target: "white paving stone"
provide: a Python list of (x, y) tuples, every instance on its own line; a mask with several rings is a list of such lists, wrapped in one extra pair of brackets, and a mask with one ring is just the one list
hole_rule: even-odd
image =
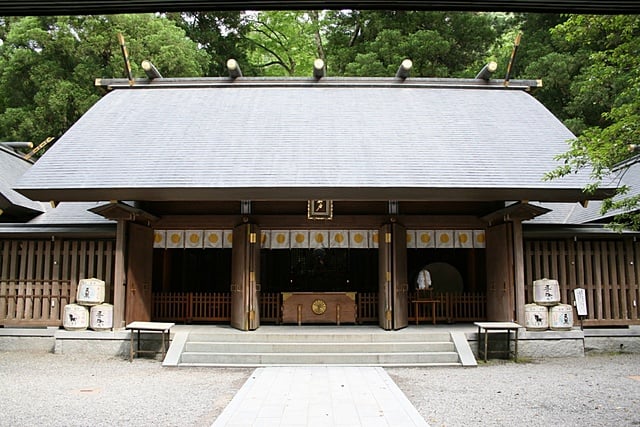
[(409, 401), (383, 369), (379, 367), (305, 366), (301, 367), (269, 367), (256, 369), (214, 423), (213, 427), (256, 426), (367, 426), (424, 426), (428, 425)]

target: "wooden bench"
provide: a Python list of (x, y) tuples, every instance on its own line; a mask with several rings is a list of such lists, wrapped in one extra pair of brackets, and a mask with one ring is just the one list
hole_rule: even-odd
[[(518, 331), (522, 326), (513, 322), (476, 322), (474, 323), (478, 328), (478, 356), (484, 359), (485, 363), (487, 360), (489, 351), (488, 348), (488, 340), (491, 332), (506, 332), (507, 336), (506, 351), (494, 351), (497, 353), (501, 353), (511, 357), (512, 354), (516, 361), (518, 357)], [(511, 352), (511, 331), (514, 331), (514, 350)], [(481, 346), (480, 339), (482, 337), (484, 338), (484, 342)]]
[[(170, 340), (170, 331), (171, 327), (175, 326), (175, 323), (143, 322), (145, 321), (135, 321), (127, 325), (126, 324), (126, 329), (131, 331), (130, 336), (130, 363), (136, 354), (145, 353), (151, 353), (155, 354), (162, 353), (163, 360), (167, 351)], [(160, 333), (162, 337), (162, 347), (161, 351), (151, 350), (140, 350), (141, 331), (148, 333)], [(137, 347), (134, 349), (134, 337), (136, 331), (137, 333)]]

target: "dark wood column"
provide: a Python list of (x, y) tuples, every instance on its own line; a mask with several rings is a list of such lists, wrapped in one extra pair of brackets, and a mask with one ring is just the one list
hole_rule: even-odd
[(153, 228), (152, 224), (157, 222), (158, 218), (143, 210), (122, 202), (114, 201), (89, 210), (92, 212), (117, 222), (114, 286), (113, 296), (114, 310), (114, 329), (124, 328), (127, 323), (137, 320), (142, 321), (151, 321), (152, 299)]
[(256, 224), (243, 224), (234, 228), (233, 235), (231, 302), (231, 326), (244, 331), (257, 329), (260, 323), (259, 300), (260, 284), (256, 282), (260, 276), (260, 230)]
[(513, 321), (515, 308), (513, 295), (514, 291), (514, 272), (513, 265), (514, 261), (511, 234), (511, 223), (505, 223), (487, 228), (486, 233), (487, 263), (487, 320), (492, 321)]
[(380, 327), (386, 330), (397, 330), (408, 326), (408, 293), (406, 243), (406, 229), (398, 223), (386, 224), (380, 228), (378, 237), (379, 247), (379, 321)]
[(488, 224), (486, 231), (487, 271), (487, 318), (491, 321), (515, 321), (523, 324), (524, 320), (525, 288), (522, 221), (533, 218), (549, 211), (548, 209), (526, 203), (521, 202), (492, 213), (483, 218)]
[(152, 313), (152, 274), (153, 252), (153, 229), (145, 226), (133, 223), (128, 223), (127, 266), (127, 280), (126, 287), (127, 291), (126, 304), (126, 322), (129, 323), (133, 321), (150, 321)]

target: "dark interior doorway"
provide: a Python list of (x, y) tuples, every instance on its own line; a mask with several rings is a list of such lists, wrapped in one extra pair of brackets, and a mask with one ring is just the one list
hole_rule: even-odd
[(417, 287), (417, 278), (420, 271), (428, 265), (432, 280), (433, 292), (439, 293), (486, 292), (486, 251), (482, 249), (439, 249), (407, 249), (407, 256), (409, 288), (414, 291)]
[(376, 249), (275, 249), (262, 251), (261, 270), (262, 292), (330, 292), (334, 291), (347, 292), (376, 292), (378, 284), (377, 270), (378, 260), (378, 254)]
[(153, 261), (153, 292), (229, 292), (231, 279), (231, 249), (155, 249)]

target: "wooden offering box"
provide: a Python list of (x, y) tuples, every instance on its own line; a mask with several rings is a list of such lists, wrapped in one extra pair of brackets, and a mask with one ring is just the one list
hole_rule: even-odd
[(296, 323), (300, 325), (303, 323), (334, 323), (338, 325), (342, 323), (356, 323), (356, 292), (286, 292), (282, 294), (282, 319), (283, 323)]

